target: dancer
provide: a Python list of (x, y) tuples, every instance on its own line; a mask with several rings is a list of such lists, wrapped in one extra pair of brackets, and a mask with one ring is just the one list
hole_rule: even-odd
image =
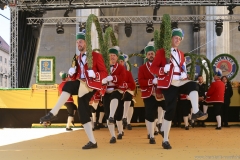
[[(76, 42), (78, 49), (80, 52), (74, 57), (72, 65), (68, 72), (72, 80), (67, 82), (64, 86), (61, 94), (56, 104), (52, 110), (45, 116), (40, 118), (40, 122), (42, 123), (45, 121), (50, 121), (54, 120), (54, 119), (62, 105), (66, 102), (71, 95), (78, 95), (78, 110), (80, 121), (83, 125), (85, 131), (89, 139), (89, 141), (86, 145), (81, 148), (86, 149), (97, 148), (97, 143), (94, 137), (92, 129), (92, 125), (90, 117), (90, 111), (89, 102), (91, 98), (97, 90), (101, 90), (102, 86), (102, 79), (107, 77), (107, 71), (103, 60), (102, 55), (96, 52), (88, 53), (86, 52), (86, 48), (85, 33), (81, 32), (76, 35)], [(88, 68), (87, 58), (87, 54), (92, 55), (92, 68)]]
[(169, 64), (166, 64), (165, 52), (163, 48), (158, 50), (155, 58), (149, 70), (154, 74), (158, 76), (157, 83), (158, 88), (163, 88), (162, 92), (164, 96), (166, 105), (165, 107), (166, 111), (164, 116), (163, 125), (162, 125), (164, 132), (161, 132), (164, 138), (162, 143), (163, 149), (170, 149), (172, 148), (169, 142), (169, 132), (171, 127), (171, 123), (176, 109), (177, 98), (180, 93), (188, 95), (190, 99), (193, 109), (192, 119), (204, 120), (207, 118), (207, 114), (205, 114), (199, 110), (198, 105), (198, 90), (196, 82), (186, 79), (187, 77), (186, 65), (184, 56), (183, 52), (178, 49), (178, 47), (183, 39), (183, 33), (180, 28), (172, 29), (172, 33), (171, 46), (172, 44), (170, 60)]

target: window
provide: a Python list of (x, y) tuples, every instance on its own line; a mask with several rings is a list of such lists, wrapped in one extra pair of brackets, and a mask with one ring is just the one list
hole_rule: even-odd
[(7, 59), (5, 57), (5, 64), (7, 64)]
[(7, 87), (7, 76), (5, 76), (5, 87)]
[(7, 73), (7, 69), (5, 67), (5, 73)]
[(2, 62), (2, 56), (0, 56), (0, 62)]

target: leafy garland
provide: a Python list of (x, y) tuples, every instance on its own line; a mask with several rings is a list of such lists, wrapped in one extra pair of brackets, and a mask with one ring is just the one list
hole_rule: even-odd
[(92, 69), (92, 50), (91, 33), (92, 23), (94, 23), (95, 24), (98, 35), (100, 51), (102, 52), (104, 48), (103, 38), (102, 33), (101, 27), (97, 17), (93, 14), (90, 14), (88, 17), (86, 24), (86, 48), (88, 55), (87, 53), (87, 58), (88, 68), (91, 69)]
[(239, 67), (238, 62), (232, 55), (226, 53), (222, 53), (224, 54), (221, 54), (217, 56), (213, 59), (211, 63), (211, 67), (213, 67), (214, 63), (216, 60), (217, 59), (222, 56), (226, 56), (231, 58), (234, 62), (236, 65), (236, 71), (233, 75), (233, 76), (228, 79), (231, 80), (238, 74)]
[(161, 47), (159, 48), (164, 48), (165, 54), (165, 56), (168, 62), (169, 62), (170, 57), (171, 53), (171, 33), (172, 35), (171, 30), (171, 22), (170, 15), (168, 14), (164, 14), (162, 20), (162, 22), (160, 30), (160, 38), (159, 43), (161, 43), (156, 45)]
[(158, 30), (155, 30), (154, 33), (154, 47), (156, 51), (161, 48), (160, 44), (159, 40), (160, 42), (160, 34)]
[(111, 71), (110, 70), (110, 61), (108, 53), (109, 46), (109, 42), (110, 34), (111, 33), (113, 32), (111, 27), (109, 27), (105, 30), (104, 39), (104, 48), (102, 52), (102, 53), (104, 60), (106, 68), (107, 68), (108, 73), (109, 75)]
[[(54, 84), (55, 82), (55, 63), (56, 65), (55, 61), (55, 57), (53, 56), (38, 56), (37, 59), (37, 70), (36, 79), (37, 83), (42, 84)], [(39, 78), (39, 68), (40, 70), (39, 66), (40, 68), (39, 64), (39, 60), (41, 59), (52, 59), (53, 61), (53, 65), (52, 63), (53, 67), (53, 80), (51, 81), (40, 81)]]

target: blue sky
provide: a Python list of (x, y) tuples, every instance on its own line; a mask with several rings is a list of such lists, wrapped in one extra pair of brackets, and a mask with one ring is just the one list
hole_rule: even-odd
[[(8, 6), (6, 9), (2, 10), (0, 8), (0, 35), (10, 46), (10, 20), (9, 20), (5, 18), (6, 17), (9, 18), (10, 19), (10, 9)], [(4, 17), (2, 16), (6, 16)]]

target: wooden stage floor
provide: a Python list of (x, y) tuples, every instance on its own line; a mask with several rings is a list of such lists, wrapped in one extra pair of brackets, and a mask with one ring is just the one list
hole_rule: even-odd
[(6, 128), (0, 129), (0, 159), (3, 160), (70, 160), (78, 159), (83, 160), (146, 160), (152, 159), (177, 160), (209, 160), (222, 159), (220, 160), (240, 159), (240, 126), (233, 126), (229, 128), (222, 128), (222, 130), (216, 130), (212, 125), (205, 128), (191, 128), (188, 131), (182, 128), (172, 128), (170, 134), (170, 143), (174, 149), (168, 150), (164, 150), (161, 145), (162, 139), (160, 135), (155, 136), (156, 144), (149, 144), (149, 140), (147, 138), (147, 132), (145, 127), (133, 127), (132, 131), (126, 130), (122, 140), (118, 140), (116, 144), (110, 144), (109, 141), (111, 137), (107, 128), (95, 131), (94, 132), (98, 145), (98, 149), (85, 150), (80, 148), (88, 142), (86, 135), (83, 129), (79, 128), (74, 128), (74, 131), (70, 132), (65, 131), (65, 128), (30, 128), (14, 129)]

